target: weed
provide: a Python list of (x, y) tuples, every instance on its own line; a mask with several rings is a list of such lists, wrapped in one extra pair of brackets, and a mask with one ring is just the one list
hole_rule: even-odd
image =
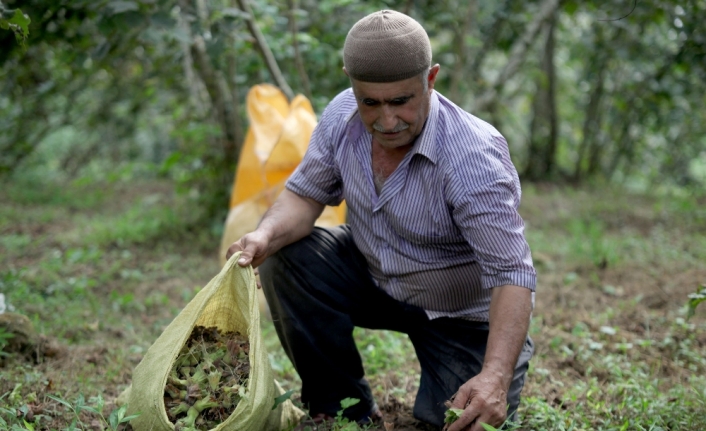
[(108, 430), (113, 431), (117, 431), (120, 424), (126, 423), (140, 415), (138, 414), (125, 416), (127, 406), (122, 406), (113, 410), (106, 419), (102, 412), (105, 404), (102, 396), (90, 397), (88, 404), (83, 395), (79, 394), (73, 403), (59, 397), (48, 395), (48, 397), (66, 407), (71, 411), (73, 417), (67, 429), (72, 431), (88, 427), (81, 421), (81, 412), (88, 412), (98, 417), (102, 424), (106, 425)]
[(176, 213), (173, 209), (156, 205), (148, 201), (135, 204), (126, 211), (116, 215), (110, 215), (92, 220), (86, 224), (87, 236), (83, 239), (87, 243), (102, 246), (116, 245), (122, 247), (131, 244), (149, 244), (154, 243), (160, 238), (171, 235), (177, 235), (184, 229), (185, 223), (184, 218)]
[(706, 301), (706, 284), (700, 286), (696, 293), (689, 294), (689, 300), (687, 304), (688, 309), (687, 316), (687, 320), (694, 316), (696, 307), (702, 302)]
[(4, 351), (9, 342), (8, 340), (12, 339), (14, 336), (14, 334), (6, 331), (5, 328), (0, 327), (0, 357), (5, 357), (9, 356), (9, 353)]

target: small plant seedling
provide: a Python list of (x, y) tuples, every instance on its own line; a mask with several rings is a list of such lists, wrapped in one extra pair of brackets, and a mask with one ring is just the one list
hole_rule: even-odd
[(445, 412), (445, 416), (444, 423), (448, 424), (452, 424), (453, 423), (459, 419), (464, 410), (463, 409), (455, 408), (450, 408)]
[(688, 304), (687, 320), (694, 316), (696, 307), (702, 302), (706, 301), (706, 285), (702, 285), (697, 291), (698, 292), (688, 295), (689, 299)]
[(333, 424), (332, 430), (343, 431), (351, 431), (359, 429), (356, 423), (349, 420), (343, 416), (344, 411), (350, 407), (354, 406), (360, 402), (360, 400), (355, 398), (346, 398), (340, 401), (341, 409), (337, 413), (337, 415)]
[(290, 390), (277, 397), (275, 397), (274, 402), (274, 406), (273, 404), (272, 410), (275, 410), (278, 406), (291, 398), (291, 397), (294, 392), (294, 390)]
[(79, 415), (82, 410), (93, 414), (99, 417), (102, 423), (107, 426), (109, 431), (117, 431), (119, 425), (127, 422), (139, 416), (139, 413), (134, 415), (125, 416), (127, 406), (122, 406), (112, 411), (107, 419), (103, 416), (102, 411), (105, 404), (104, 400), (100, 394), (96, 397), (91, 397), (90, 401), (95, 405), (88, 405), (83, 395), (79, 394), (76, 400), (72, 403), (56, 396), (48, 395), (49, 398), (60, 403), (70, 409), (73, 413), (74, 417), (68, 428), (70, 430), (76, 430), (80, 425), (82, 430), (84, 424), (80, 420)]

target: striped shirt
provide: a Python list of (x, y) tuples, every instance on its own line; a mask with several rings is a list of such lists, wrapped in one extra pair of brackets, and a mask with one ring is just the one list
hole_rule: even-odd
[(432, 92), (429, 115), (422, 132), (396, 169), (385, 182), (378, 197), (373, 178), (371, 148), (372, 137), (360, 119), (352, 90), (348, 89), (339, 94), (327, 107), (314, 131), (305, 157), (285, 185), (289, 190), (327, 205), (339, 205), (344, 198), (348, 206), (347, 220), (356, 244), (367, 260), (371, 274), (381, 288), (396, 299), (423, 308), (431, 319), (444, 316), (488, 322), (491, 288), (511, 284), (535, 290), (536, 278), (529, 247), (524, 236), (524, 223), (517, 210), (521, 194), (518, 175), (511, 161), (506, 140), (494, 127), (462, 110), (436, 91)]

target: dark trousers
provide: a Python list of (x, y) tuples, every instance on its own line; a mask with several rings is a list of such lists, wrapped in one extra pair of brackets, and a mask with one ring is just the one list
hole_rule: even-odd
[[(344, 416), (354, 420), (365, 418), (375, 403), (369, 386), (364, 377), (364, 369), (352, 335), (355, 326), (373, 329), (384, 329), (407, 333), (414, 347), (421, 366), (421, 379), (413, 413), (418, 420), (443, 427), (445, 402), (467, 381), (481, 371), (488, 337), (488, 323), (449, 318), (429, 319), (422, 309), (396, 300), (377, 287), (369, 273), (366, 260), (355, 245), (347, 224), (333, 228), (314, 228), (312, 234), (284, 248), (266, 260), (260, 267), (261, 282), (271, 311), (276, 330), (283, 347), (302, 380), (302, 401), (309, 409), (311, 414), (324, 413), (335, 416), (343, 398), (357, 398), (361, 402), (345, 411)], [(533, 348), (532, 342), (528, 337), (517, 364), (508, 396), (508, 418), (516, 412)]]

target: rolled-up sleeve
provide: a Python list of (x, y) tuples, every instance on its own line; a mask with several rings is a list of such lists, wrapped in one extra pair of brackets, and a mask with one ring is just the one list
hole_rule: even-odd
[(474, 251), (482, 270), (482, 287), (486, 289), (506, 285), (517, 285), (534, 291), (536, 287), (536, 272), (533, 265), (530, 249), (524, 234), (524, 222), (518, 211), (520, 196), (519, 181), (515, 170), (510, 161), (505, 140), (500, 137), (490, 137), (487, 143), (476, 146), (477, 150), (458, 155), (452, 171), (449, 176), (449, 181), (451, 192), (449, 196), (455, 222)]

